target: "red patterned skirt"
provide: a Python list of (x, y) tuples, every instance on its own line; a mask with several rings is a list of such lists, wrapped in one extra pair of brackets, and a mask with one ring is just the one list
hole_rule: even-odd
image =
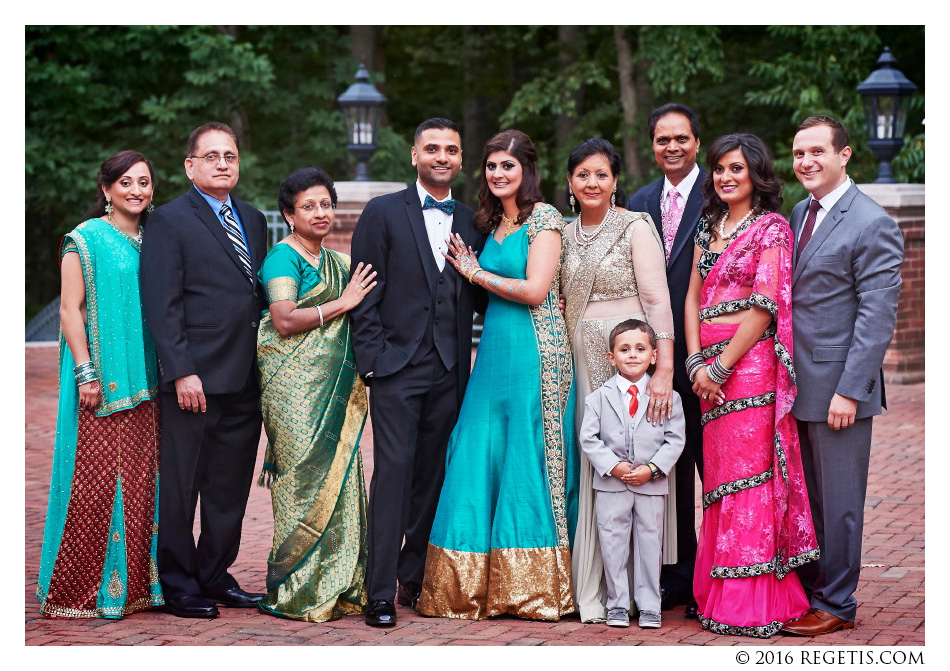
[[(48, 590), (41, 608), (43, 614), (50, 617), (117, 617), (163, 603), (152, 549), (157, 528), (154, 524), (160, 441), (159, 406), (157, 400), (147, 400), (130, 409), (99, 418), (90, 410), (79, 410), (75, 463), (64, 527)], [(125, 576), (117, 569), (104, 576), (105, 560), (111, 543), (116, 545), (112, 552), (124, 550)], [(123, 528), (109, 535), (117, 493), (121, 486)], [(104, 586), (105, 598), (99, 599)]]

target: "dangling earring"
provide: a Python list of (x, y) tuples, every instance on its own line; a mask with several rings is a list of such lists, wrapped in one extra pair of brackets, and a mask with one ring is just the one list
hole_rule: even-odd
[(148, 213), (152, 213), (155, 209), (155, 208), (154, 204), (150, 202), (146, 209), (147, 214)]
[(575, 210), (576, 203), (574, 195), (572, 191), (569, 191), (570, 195), (569, 199), (570, 205), (572, 211)]
[(109, 198), (105, 199), (107, 200), (104, 210), (106, 215), (110, 215), (113, 213), (114, 209), (110, 199)]
[(616, 189), (612, 192), (610, 200), (611, 207), (614, 207), (616, 203), (615, 204), (616, 193)]
[(291, 234), (294, 234), (294, 225), (292, 222), (288, 222), (288, 224)]

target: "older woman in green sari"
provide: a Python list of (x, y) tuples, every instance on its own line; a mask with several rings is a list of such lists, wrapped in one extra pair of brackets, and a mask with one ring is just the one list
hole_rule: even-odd
[(359, 441), (367, 413), (366, 391), (353, 362), (348, 313), (376, 284), (371, 266), (358, 264), (350, 280), (350, 257), (321, 246), (333, 226), (337, 196), (331, 177), (317, 168), (302, 168), (282, 182), (279, 192), (279, 206), (292, 233), (272, 248), (263, 261), (259, 274), (270, 308), (263, 313), (258, 336), (258, 365), (261, 381), (261, 404), (268, 443), (261, 485), (266, 480), (271, 489), (274, 518), (274, 541), (268, 562), (267, 593), (258, 606), (262, 611), (282, 617), (310, 621), (327, 621), (362, 612), (366, 602), (364, 579), (367, 555), (366, 536), (366, 497)]

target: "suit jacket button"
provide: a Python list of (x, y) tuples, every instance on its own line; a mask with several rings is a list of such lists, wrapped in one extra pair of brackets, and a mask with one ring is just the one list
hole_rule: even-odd
[(425, 306), (424, 309), (425, 311), (429, 311), (430, 309), (430, 307), (429, 306)]
[(257, 328), (258, 326), (258, 322), (256, 321), (252, 321), (251, 323), (251, 327), (253, 328)]

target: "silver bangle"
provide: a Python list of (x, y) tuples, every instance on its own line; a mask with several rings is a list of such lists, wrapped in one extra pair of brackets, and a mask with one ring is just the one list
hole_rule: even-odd
[(657, 332), (655, 335), (656, 339), (665, 339), (675, 341), (675, 337), (673, 333), (669, 332)]
[(74, 367), (73, 371), (76, 379), (77, 386), (97, 381), (96, 373), (93, 362), (90, 360)]
[(318, 311), (319, 318), (320, 320), (320, 324), (321, 328), (324, 324), (324, 318), (321, 307), (320, 305), (315, 306)]

